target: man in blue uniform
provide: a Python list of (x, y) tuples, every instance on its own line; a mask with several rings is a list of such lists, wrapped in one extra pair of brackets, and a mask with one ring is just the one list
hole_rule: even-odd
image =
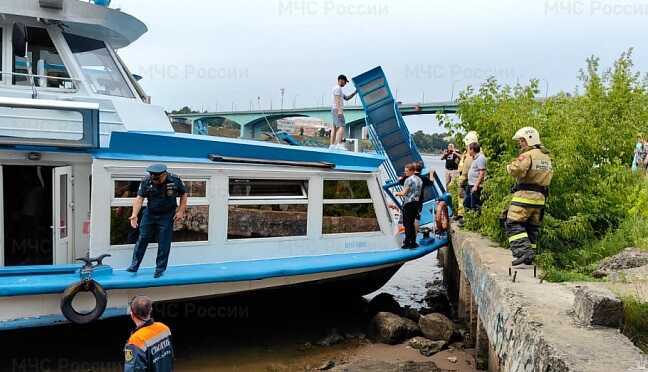
[[(142, 180), (133, 205), (130, 223), (133, 229), (140, 228), (140, 233), (134, 249), (132, 262), (127, 271), (132, 272), (137, 272), (144, 256), (148, 245), (153, 239), (156, 232), (158, 237), (158, 250), (154, 278), (162, 276), (167, 267), (173, 230), (174, 221), (182, 220), (187, 206), (187, 198), (185, 186), (179, 177), (167, 172), (167, 167), (163, 164), (154, 164), (147, 168), (149, 175)], [(141, 222), (138, 224), (138, 215), (142, 207), (145, 197), (148, 202), (142, 216)], [(178, 196), (181, 200), (178, 208), (177, 200)]]
[(152, 308), (152, 300), (144, 296), (137, 296), (129, 303), (131, 318), (137, 327), (130, 337), (124, 349), (125, 357), (124, 372), (167, 372), (173, 370), (173, 349), (171, 341), (171, 333), (169, 328), (162, 323), (156, 322), (151, 318)]

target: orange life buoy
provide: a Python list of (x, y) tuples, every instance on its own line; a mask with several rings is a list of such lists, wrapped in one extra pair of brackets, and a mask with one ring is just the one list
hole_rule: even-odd
[(436, 206), (435, 217), (436, 229), (436, 233), (440, 233), (448, 231), (449, 226), (448, 205), (445, 201), (439, 201)]

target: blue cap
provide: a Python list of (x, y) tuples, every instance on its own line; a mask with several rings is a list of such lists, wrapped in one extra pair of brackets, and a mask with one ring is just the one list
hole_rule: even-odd
[(157, 174), (163, 173), (167, 171), (167, 166), (164, 164), (151, 164), (146, 170), (148, 173)]

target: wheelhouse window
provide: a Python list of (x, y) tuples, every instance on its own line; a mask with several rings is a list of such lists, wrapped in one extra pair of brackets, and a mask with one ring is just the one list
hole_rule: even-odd
[(324, 180), (324, 196), (323, 215), (322, 234), (354, 233), (371, 232), (380, 231), (380, 228), (368, 187), (367, 181), (363, 180)]
[(256, 238), (295, 237), (307, 235), (308, 195), (308, 181), (302, 180), (249, 179), (229, 179), (228, 231), (227, 239), (232, 240)]
[[(34, 86), (44, 88), (74, 89), (75, 87), (65, 66), (47, 30), (42, 28), (32, 27), (23, 27), (17, 26), (13, 29), (14, 34), (13, 65), (13, 84), (23, 86)], [(24, 45), (26, 45), (26, 51)]]
[(67, 42), (91, 87), (96, 94), (129, 98), (135, 98), (123, 75), (114, 59), (105, 42), (76, 35), (65, 33), (64, 36)]
[[(189, 179), (184, 181), (188, 197), (188, 205), (184, 220), (174, 223), (172, 242), (200, 242), (209, 240), (209, 203), (207, 191), (208, 182), (204, 180)], [(139, 236), (138, 228), (133, 230), (128, 219), (132, 213), (132, 203), (136, 199), (141, 179), (118, 178), (113, 180), (113, 195), (111, 203), (111, 215), (110, 244), (114, 246), (135, 244)], [(141, 221), (146, 204), (138, 216), (138, 221)]]

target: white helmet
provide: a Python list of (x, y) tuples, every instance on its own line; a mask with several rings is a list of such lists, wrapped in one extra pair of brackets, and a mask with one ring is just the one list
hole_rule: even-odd
[(513, 137), (513, 140), (525, 139), (528, 146), (535, 146), (541, 144), (539, 132), (535, 128), (531, 127), (525, 127), (518, 130)]
[(469, 131), (464, 138), (464, 143), (467, 148), (471, 143), (475, 143), (479, 142), (479, 137), (477, 132), (475, 131)]

